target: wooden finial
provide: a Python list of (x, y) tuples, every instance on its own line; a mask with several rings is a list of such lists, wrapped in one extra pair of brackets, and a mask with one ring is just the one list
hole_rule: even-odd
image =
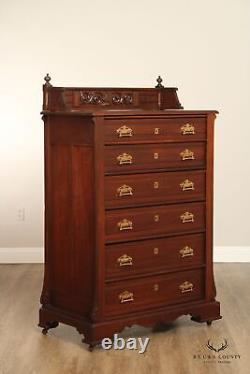
[(47, 73), (45, 77), (44, 76), (45, 83), (46, 81), (45, 86), (49, 87), (53, 85), (50, 84), (51, 78), (48, 73)]
[(161, 76), (158, 76), (157, 80), (156, 80), (158, 84), (154, 87), (157, 88), (163, 88), (165, 87), (161, 84), (163, 80), (162, 80)]

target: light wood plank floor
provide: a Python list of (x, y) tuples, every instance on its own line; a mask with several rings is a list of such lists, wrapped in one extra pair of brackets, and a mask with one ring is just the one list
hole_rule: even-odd
[[(81, 343), (81, 337), (75, 329), (61, 324), (57, 329), (50, 330), (47, 336), (41, 335), (41, 329), (37, 327), (39, 299), (42, 283), (43, 265), (30, 264), (28, 265), (0, 265), (0, 374), (117, 374), (133, 373), (144, 374), (205, 374), (209, 373), (218, 374), (249, 374), (250, 332), (250, 300), (249, 295), (250, 273), (250, 264), (215, 264), (218, 299), (221, 301), (223, 320), (214, 322), (210, 328), (205, 324), (199, 324), (191, 321), (188, 316), (182, 317), (166, 327), (165, 331), (153, 332), (149, 329), (136, 326), (131, 329), (126, 329), (122, 336), (149, 336), (150, 340), (147, 350), (144, 354), (129, 350), (117, 351), (111, 350), (105, 351), (100, 348), (91, 353), (87, 350), (87, 346)], [(207, 355), (213, 353), (205, 346), (209, 338), (218, 348), (224, 337), (228, 342), (228, 348), (221, 352), (224, 355), (239, 354), (241, 359), (231, 359), (231, 363), (219, 363), (210, 359), (205, 360), (194, 358), (196, 354)]]

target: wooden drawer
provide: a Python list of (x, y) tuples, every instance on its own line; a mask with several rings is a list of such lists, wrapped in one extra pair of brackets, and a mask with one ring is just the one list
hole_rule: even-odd
[(198, 142), (196, 143), (182, 143), (135, 145), (122, 145), (106, 146), (104, 152), (104, 167), (106, 173), (127, 173), (131, 171), (140, 171), (162, 169), (179, 169), (204, 168), (206, 159), (206, 143), (202, 142)]
[(138, 274), (142, 274), (151, 273), (159, 271), (164, 271), (175, 268), (181, 268), (189, 266), (193, 266), (202, 265), (205, 260), (205, 234), (194, 234), (192, 235), (179, 236), (159, 239), (160, 238), (134, 242), (110, 245), (106, 245), (106, 279), (129, 277)]
[(191, 140), (194, 141), (206, 140), (206, 118), (197, 118), (187, 117), (185, 118), (159, 118), (125, 119), (110, 119), (105, 121), (104, 136), (105, 143), (109, 143), (113, 144), (118, 143), (147, 142), (178, 141), (178, 142)]
[(112, 211), (106, 211), (106, 241), (126, 241), (160, 235), (191, 232), (205, 229), (205, 203), (187, 203), (185, 204), (167, 205), (142, 208), (121, 209)]
[(133, 312), (142, 309), (149, 309), (158, 306), (170, 305), (174, 303), (184, 303), (204, 298), (204, 272), (201, 268), (196, 270), (192, 270), (173, 273), (166, 275), (141, 278), (136, 280), (129, 280), (107, 284), (105, 287), (105, 300), (104, 311), (106, 315), (120, 314)]
[(205, 198), (205, 171), (203, 170), (195, 171), (192, 170), (188, 171), (155, 173), (126, 175), (118, 176), (105, 176), (105, 204), (106, 208), (112, 208), (160, 203), (169, 202), (176, 202), (204, 200)]

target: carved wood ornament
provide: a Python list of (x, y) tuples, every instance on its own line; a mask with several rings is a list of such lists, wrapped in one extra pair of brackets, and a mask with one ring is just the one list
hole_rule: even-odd
[(117, 105), (128, 105), (133, 104), (133, 95), (131, 94), (118, 94), (118, 93), (111, 95), (113, 94), (103, 94), (102, 92), (86, 91), (80, 91), (80, 99), (81, 103), (87, 104), (100, 105), (107, 106), (111, 104), (111, 103)]

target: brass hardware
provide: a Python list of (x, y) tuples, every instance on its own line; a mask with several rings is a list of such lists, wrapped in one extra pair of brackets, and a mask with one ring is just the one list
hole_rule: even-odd
[(129, 186), (125, 184), (121, 186), (117, 189), (117, 192), (119, 197), (133, 195), (133, 191), (132, 187)]
[(133, 135), (133, 130), (130, 128), (124, 125), (122, 126), (118, 129), (116, 131), (118, 135), (120, 138), (123, 137), (132, 137)]
[(158, 222), (160, 218), (158, 214), (157, 214), (155, 215), (154, 216), (154, 221), (157, 222)]
[(157, 135), (160, 133), (160, 128), (154, 128), (154, 134)]
[(194, 222), (194, 214), (193, 214), (189, 212), (187, 212), (183, 213), (180, 217), (180, 218), (183, 224), (184, 223)]
[(187, 123), (181, 127), (181, 131), (183, 135), (194, 135), (195, 133), (195, 128), (192, 124), (188, 123)]
[(154, 159), (158, 159), (159, 157), (159, 155), (156, 151), (154, 154)]
[(154, 284), (154, 291), (156, 291), (156, 293), (159, 289), (159, 285), (158, 284)]
[(127, 219), (123, 219), (122, 221), (118, 222), (118, 224), (117, 224), (119, 228), (120, 231), (127, 230), (131, 230), (133, 229), (133, 225), (132, 221), (131, 221)]
[(122, 303), (134, 301), (134, 297), (133, 293), (126, 290), (119, 294), (118, 299), (119, 297), (120, 303)]
[(160, 182), (156, 181), (154, 183), (154, 189), (158, 189), (159, 187), (159, 183)]
[(158, 255), (159, 253), (159, 248), (155, 247), (153, 250), (154, 255)]
[(191, 247), (187, 246), (186, 246), (182, 248), (179, 252), (182, 258), (192, 256), (194, 255), (194, 251)]
[(118, 160), (120, 165), (127, 164), (132, 164), (132, 160), (133, 158), (130, 154), (124, 153), (122, 154), (117, 157), (117, 162)]
[(193, 290), (193, 284), (190, 282), (186, 281), (180, 285), (179, 288), (181, 291), (181, 293), (192, 292)]
[(193, 160), (195, 159), (194, 154), (194, 152), (188, 149), (186, 149), (180, 153), (180, 155), (183, 161), (184, 160)]
[(133, 265), (133, 261), (132, 257), (131, 257), (126, 254), (125, 254), (121, 256), (117, 259), (117, 263), (118, 262), (120, 267), (125, 266), (131, 266)]
[(188, 179), (184, 180), (181, 184), (180, 182), (180, 186), (182, 189), (182, 191), (194, 190), (194, 183)]

